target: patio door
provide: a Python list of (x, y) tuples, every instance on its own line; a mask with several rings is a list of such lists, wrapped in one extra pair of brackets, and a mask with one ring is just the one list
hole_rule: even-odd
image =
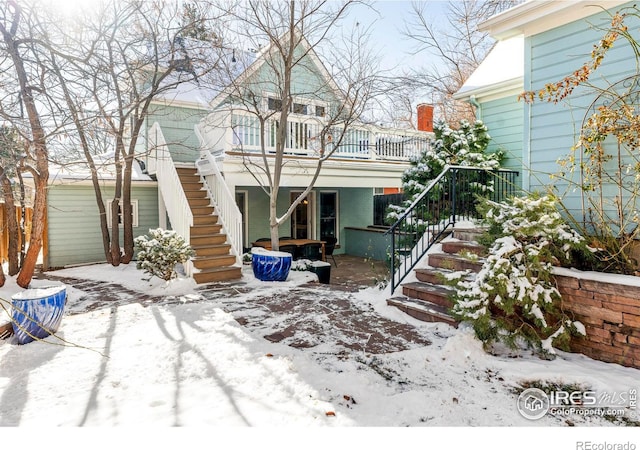
[[(291, 217), (291, 236), (295, 239), (312, 239), (314, 235), (314, 226), (313, 213), (315, 210), (313, 206), (314, 204), (314, 196), (311, 192), (296, 208)], [(290, 194), (290, 203), (291, 205), (301, 193), (301, 191), (292, 191)]]

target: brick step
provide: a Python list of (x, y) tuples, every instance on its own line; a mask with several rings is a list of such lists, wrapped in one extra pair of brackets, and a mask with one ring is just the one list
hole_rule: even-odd
[[(446, 285), (445, 281), (447, 276), (455, 273), (455, 271), (444, 269), (424, 268), (419, 269), (415, 269), (414, 271), (417, 279), (422, 282), (434, 284), (439, 285)], [(466, 281), (472, 281), (474, 277), (473, 273), (462, 277)]]
[(193, 274), (193, 277), (197, 284), (201, 284), (217, 282), (229, 281), (241, 278), (242, 276), (241, 267), (227, 267), (203, 269), (199, 272)]
[(487, 256), (487, 251), (486, 247), (475, 242), (468, 241), (454, 240), (447, 241), (442, 241), (442, 252), (454, 254), (468, 252), (480, 256)]
[(487, 230), (483, 227), (477, 227), (473, 228), (455, 228), (453, 232), (453, 237), (460, 240), (464, 241), (477, 242), (478, 238)]
[(200, 236), (192, 236), (189, 243), (193, 246), (199, 246), (220, 244), (224, 244), (226, 241), (226, 234), (215, 234)]
[(473, 261), (457, 255), (446, 253), (433, 253), (428, 256), (428, 265), (435, 268), (440, 268), (459, 271), (468, 270), (478, 273), (481, 269), (483, 264), (483, 259), (481, 258), (476, 261)]
[(446, 323), (457, 328), (458, 323), (452, 316), (448, 314), (448, 310), (442, 306), (431, 303), (405, 297), (395, 297), (387, 300), (387, 304), (395, 307), (407, 314), (419, 320), (426, 322), (439, 322)]
[(193, 265), (198, 269), (206, 269), (218, 267), (226, 267), (231, 266), (235, 264), (236, 260), (235, 256), (227, 254), (227, 255), (200, 256), (193, 259)]
[(193, 208), (194, 207), (204, 207), (211, 206), (211, 204), (210, 199), (205, 197), (206, 198), (194, 198), (188, 199), (189, 206)]
[(453, 289), (438, 285), (420, 282), (414, 282), (402, 284), (402, 291), (404, 296), (433, 303), (446, 308), (452, 307), (452, 303), (449, 296), (454, 293)]
[(210, 235), (215, 234), (219, 234), (223, 226), (219, 224), (211, 224), (197, 225), (190, 228), (190, 234), (192, 239), (195, 237)]
[(231, 249), (231, 244), (215, 244), (213, 245), (198, 245), (196, 246), (192, 245), (192, 247), (195, 252), (197, 257), (202, 257), (218, 255), (228, 255)]

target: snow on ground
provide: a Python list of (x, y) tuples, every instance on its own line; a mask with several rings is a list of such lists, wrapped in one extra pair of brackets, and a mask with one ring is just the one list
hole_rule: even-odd
[[(190, 280), (183, 278), (166, 283), (160, 279), (142, 280), (147, 276), (131, 266), (96, 265), (56, 271), (51, 275), (119, 284), (142, 295), (158, 296), (154, 301), (134, 302), (121, 293), (122, 302), (89, 305), (82, 287), (68, 287), (68, 312), (56, 337), (25, 345), (0, 340), (0, 425), (14, 428), (17, 438), (22, 427), (153, 427), (165, 430), (175, 426), (216, 427), (216, 436), (232, 427), (255, 426), (267, 434), (230, 431), (231, 438), (268, 448), (269, 437), (281, 447), (289, 444), (289, 434), (277, 430), (293, 427), (307, 439), (363, 439), (360, 443), (398, 445), (392, 436), (465, 441), (478, 447), (473, 432), (496, 426), (506, 427), (499, 434), (517, 439), (519, 448), (539, 448), (543, 435), (529, 427), (544, 427), (544, 438), (553, 439), (553, 448), (575, 448), (576, 439), (610, 440), (638, 442), (640, 435), (619, 421), (590, 417), (547, 417), (534, 421), (523, 418), (516, 409), (517, 389), (525, 381), (541, 381), (582, 386), (599, 393), (624, 392), (640, 387), (640, 370), (595, 361), (581, 355), (562, 353), (555, 361), (545, 361), (529, 355), (487, 354), (469, 328), (419, 322), (386, 305), (386, 293), (372, 288), (353, 293), (326, 290), (326, 285), (308, 284), (316, 276), (308, 272), (293, 272), (285, 283), (265, 283), (255, 280), (245, 266), (243, 284), (221, 285), (215, 296), (200, 289)], [(285, 297), (297, 290), (307, 295), (345, 300), (368, 314), (414, 327), (431, 345), (408, 344), (404, 350), (372, 355), (324, 337), (318, 345), (305, 348), (265, 340), (265, 333), (282, 328), (293, 317), (285, 311), (275, 315), (256, 299)], [(195, 437), (152, 432), (148, 437), (164, 447), (174, 440)], [(432, 428), (422, 436), (401, 427), (450, 427), (468, 427), (462, 435), (450, 429)], [(5, 300), (21, 290), (10, 279), (0, 293)], [(561, 434), (547, 427), (566, 427), (574, 424), (580, 433), (567, 429)], [(252, 322), (243, 327), (237, 319), (248, 311)], [(534, 441), (513, 431), (528, 426)], [(491, 448), (499, 449), (501, 442), (491, 432)], [(60, 282), (33, 280), (36, 288)], [(332, 323), (325, 318), (316, 320), (324, 329)]]

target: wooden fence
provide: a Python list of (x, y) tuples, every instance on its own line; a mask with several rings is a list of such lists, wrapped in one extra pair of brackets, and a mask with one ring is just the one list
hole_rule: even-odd
[[(0, 262), (6, 261), (8, 257), (9, 231), (7, 221), (7, 208), (5, 203), (0, 203), (0, 235), (1, 233), (0, 242)], [(26, 230), (26, 240), (29, 241), (31, 229), (31, 225), (33, 210), (31, 207), (27, 207), (25, 212)], [(22, 208), (18, 206), (16, 208), (16, 217), (19, 224), (22, 216)]]

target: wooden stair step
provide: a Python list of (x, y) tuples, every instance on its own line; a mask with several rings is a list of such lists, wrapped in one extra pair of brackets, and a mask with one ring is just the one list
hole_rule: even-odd
[(192, 236), (189, 243), (193, 246), (198, 246), (220, 244), (224, 244), (226, 241), (226, 235), (218, 233), (218, 234), (205, 235), (201, 236)]
[(193, 175), (197, 176), (198, 173), (196, 169), (195, 168), (191, 168), (177, 167), (176, 170), (179, 175)]
[(407, 314), (419, 320), (426, 322), (439, 322), (446, 323), (457, 328), (458, 322), (449, 314), (447, 309), (439, 305), (405, 297), (394, 297), (387, 300), (387, 304), (395, 307)]
[(208, 224), (197, 225), (190, 227), (190, 232), (191, 238), (216, 234), (220, 233), (222, 226), (221, 224), (212, 223)]
[(204, 207), (211, 206), (211, 202), (209, 198), (205, 197), (206, 198), (189, 198), (187, 199), (190, 207)]
[(233, 267), (223, 267), (204, 269), (194, 273), (193, 277), (196, 283), (200, 284), (229, 281), (241, 278), (242, 276), (242, 271), (240, 267), (231, 266)]
[(213, 214), (214, 212), (214, 207), (212, 206), (194, 206), (190, 208), (194, 217), (197, 216), (209, 216)]
[(442, 251), (447, 253), (451, 253), (453, 254), (466, 252), (474, 254), (480, 256), (486, 256), (487, 250), (485, 246), (481, 245), (476, 242), (460, 240), (450, 240), (442, 242)]
[(429, 266), (434, 267), (458, 271), (470, 270), (477, 273), (481, 270), (483, 263), (483, 259), (479, 258), (477, 261), (473, 261), (458, 255), (446, 253), (431, 253), (428, 257), (428, 262)]
[(183, 188), (185, 195), (189, 201), (189, 199), (207, 198), (207, 191), (203, 189), (195, 190), (185, 189)]
[(447, 308), (451, 308), (452, 304), (450, 297), (454, 292), (453, 289), (438, 285), (420, 282), (414, 282), (402, 284), (403, 295), (408, 297), (433, 303)]
[(229, 254), (225, 255), (199, 256), (192, 259), (194, 266), (198, 269), (205, 269), (217, 267), (225, 267), (232, 266), (236, 261), (236, 257), (232, 255)]
[(212, 214), (196, 215), (194, 212), (192, 207), (192, 213), (194, 214), (193, 218), (194, 222), (194, 226), (214, 224), (218, 224), (218, 215)]
[(198, 246), (191, 245), (196, 254), (196, 257), (202, 257), (218, 255), (228, 255), (231, 249), (231, 244), (213, 244), (211, 245), (196, 245)]

